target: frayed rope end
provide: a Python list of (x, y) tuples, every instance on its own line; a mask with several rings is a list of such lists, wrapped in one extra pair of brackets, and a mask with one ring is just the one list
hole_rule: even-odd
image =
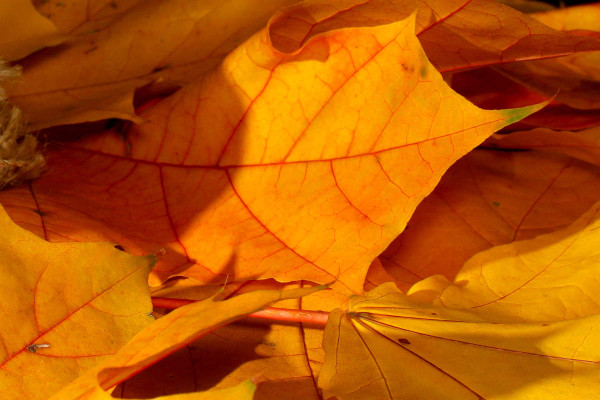
[(18, 77), (20, 72), (17, 67), (11, 67), (0, 60), (0, 190), (15, 186), (29, 180), (39, 177), (44, 170), (46, 165), (44, 157), (38, 149), (38, 143), (36, 137), (27, 133), (20, 110), (8, 103), (5, 92), (1, 87), (2, 82)]

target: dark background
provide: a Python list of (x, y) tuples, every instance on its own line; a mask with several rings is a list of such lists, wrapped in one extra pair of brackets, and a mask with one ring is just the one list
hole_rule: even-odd
[[(566, 6), (581, 4), (587, 4), (597, 2), (597, 0), (569, 0), (563, 0), (562, 3)], [(561, 1), (557, 0), (555, 1), (549, 0), (541, 0), (547, 3), (552, 4), (556, 6), (560, 6)]]

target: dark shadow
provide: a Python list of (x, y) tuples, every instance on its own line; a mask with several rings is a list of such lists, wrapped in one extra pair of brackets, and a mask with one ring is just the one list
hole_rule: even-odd
[(217, 329), (124, 382), (113, 392), (113, 397), (130, 398), (153, 398), (157, 396), (197, 391), (209, 390), (245, 363), (266, 357), (258, 355), (254, 349), (259, 346), (271, 348), (277, 344), (266, 342), (265, 338), (270, 329), (268, 324), (251, 320), (243, 320), (227, 326)]

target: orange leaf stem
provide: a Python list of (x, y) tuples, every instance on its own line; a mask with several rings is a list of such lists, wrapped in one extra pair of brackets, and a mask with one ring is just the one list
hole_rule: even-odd
[(321, 311), (297, 310), (277, 308), (272, 307), (263, 310), (257, 311), (248, 315), (248, 317), (261, 319), (265, 319), (278, 321), (295, 322), (305, 323), (325, 327), (330, 313)]
[[(268, 308), (263, 310), (257, 311), (247, 315), (248, 317), (278, 321), (306, 323), (324, 327), (327, 323), (329, 315), (328, 312), (304, 310), (297, 310), (277, 308)], [(168, 309), (174, 309), (196, 302), (193, 300), (156, 297), (152, 297), (153, 306)]]

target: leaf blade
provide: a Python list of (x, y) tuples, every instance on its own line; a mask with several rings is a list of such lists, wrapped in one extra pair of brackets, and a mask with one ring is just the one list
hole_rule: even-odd
[[(50, 244), (15, 225), (2, 209), (0, 216), (3, 236), (1, 253), (3, 258), (2, 308), (5, 320), (1, 329), (3, 345), (0, 380), (3, 390), (22, 398), (46, 398), (126, 343), (138, 330), (150, 323), (151, 318), (146, 314), (152, 309), (146, 280), (153, 262), (152, 257), (136, 257), (117, 250), (109, 243), (80, 243)], [(61, 375), (43, 383), (34, 378), (39, 375), (51, 375), (56, 368), (62, 371)], [(126, 296), (130, 299), (126, 302), (122, 301)]]

